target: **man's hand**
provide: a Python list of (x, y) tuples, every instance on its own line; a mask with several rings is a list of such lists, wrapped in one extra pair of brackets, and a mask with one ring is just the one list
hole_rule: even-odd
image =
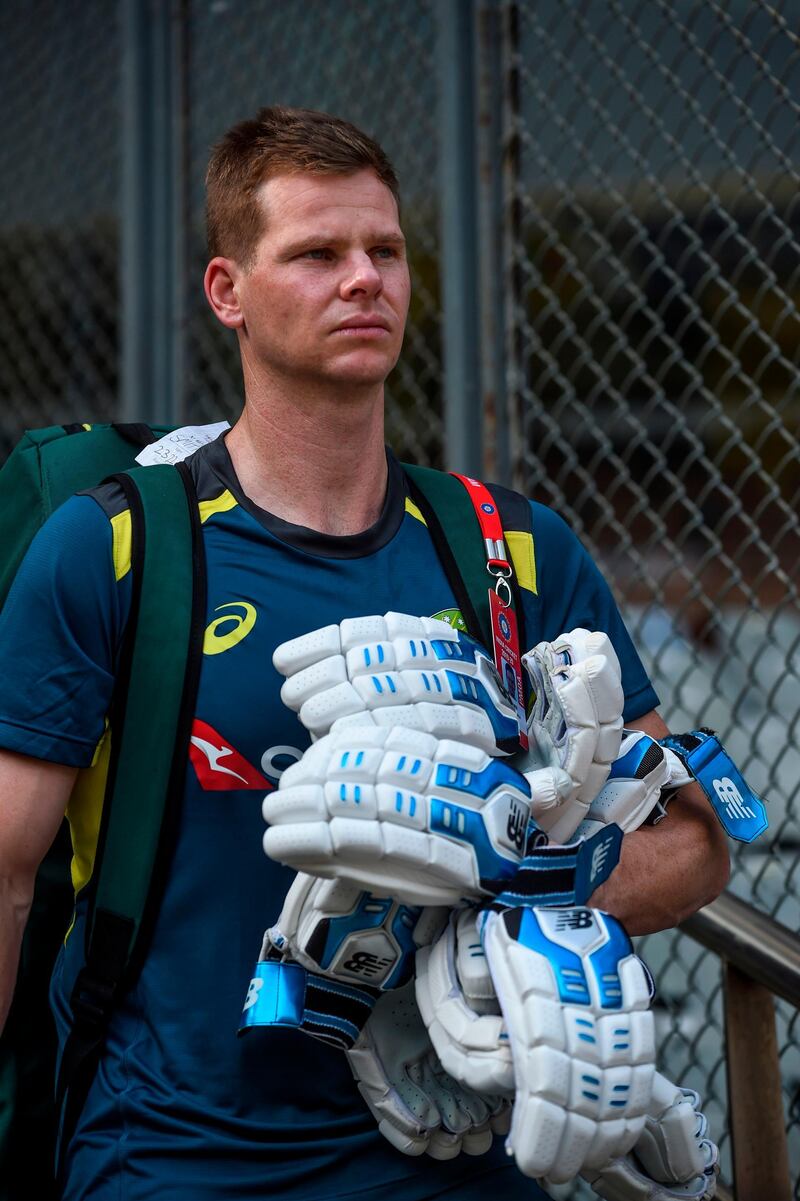
[(343, 879), (362, 888), (413, 905), (457, 904), (464, 897), (480, 898), (494, 893), (502, 882), (512, 878), (525, 851), (531, 794), (526, 780), (507, 763), (493, 758), (474, 746), (443, 740), (401, 726), (340, 728), (311, 746), (300, 761), (284, 771), (278, 790), (266, 796), (262, 811), (270, 827), (264, 835), (264, 851), (272, 858), (311, 875)]

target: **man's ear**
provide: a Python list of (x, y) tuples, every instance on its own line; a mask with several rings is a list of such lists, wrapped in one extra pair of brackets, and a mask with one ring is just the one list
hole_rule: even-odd
[(236, 289), (236, 283), (241, 270), (233, 260), (216, 255), (209, 263), (204, 274), (204, 291), (209, 304), (218, 320), (227, 328), (238, 329), (244, 325), (244, 319)]

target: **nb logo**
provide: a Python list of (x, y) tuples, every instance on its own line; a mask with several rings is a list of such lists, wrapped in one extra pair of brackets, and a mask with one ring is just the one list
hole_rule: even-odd
[(375, 976), (393, 963), (390, 958), (380, 957), (372, 953), (364, 951), (360, 951), (353, 954), (343, 965), (344, 969), (354, 973), (370, 977)]
[(243, 1010), (245, 1012), (254, 1006), (257, 1002), (260, 991), (263, 988), (264, 980), (259, 978), (254, 978), (250, 982)]
[(527, 829), (527, 815), (521, 806), (516, 803), (512, 802), (507, 819), (507, 836), (521, 854), (524, 847)]
[(594, 919), (591, 910), (587, 909), (576, 909), (563, 912), (558, 915), (555, 924), (555, 930), (560, 931), (568, 929), (574, 930), (587, 929), (592, 927), (594, 923)]
[(755, 816), (753, 810), (744, 803), (744, 799), (734, 782), (728, 777), (713, 780), (713, 786), (718, 798), (725, 808), (729, 819), (734, 821), (747, 819)]
[(225, 603), (216, 607), (215, 612), (226, 609), (239, 610), (239, 612), (231, 612), (217, 618), (208, 625), (205, 632), (203, 647), (203, 654), (214, 655), (227, 651), (247, 637), (256, 623), (257, 611), (253, 605), (243, 601)]
[(595, 847), (592, 854), (590, 872), (590, 885), (594, 882), (596, 878), (602, 871), (607, 860), (611, 845), (611, 840), (607, 839)]

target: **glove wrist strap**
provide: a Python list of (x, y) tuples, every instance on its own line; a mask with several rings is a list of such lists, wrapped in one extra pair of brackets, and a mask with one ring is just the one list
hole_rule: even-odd
[(562, 906), (584, 905), (597, 887), (608, 878), (618, 862), (623, 832), (617, 824), (611, 824), (588, 839), (565, 846), (554, 844), (531, 849), (521, 861), (518, 869), (511, 881), (507, 882), (488, 907), (497, 910), (523, 905)]
[(370, 1015), (379, 995), (377, 990), (354, 986), (313, 974), (298, 964), (268, 958), (257, 963), (254, 976), (251, 981), (238, 1033), (242, 1035), (255, 1027), (274, 1026), (300, 1029), (343, 1050), (351, 1049)]
[(706, 795), (718, 819), (728, 835), (740, 841), (751, 842), (767, 828), (768, 822), (764, 803), (750, 788), (713, 731), (704, 727), (688, 733), (670, 736), (661, 740), (661, 745), (673, 751), (680, 759)]

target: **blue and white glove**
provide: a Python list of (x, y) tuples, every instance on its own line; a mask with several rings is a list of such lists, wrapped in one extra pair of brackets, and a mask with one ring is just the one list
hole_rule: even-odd
[(406, 905), (387, 897), (374, 896), (345, 880), (316, 878), (300, 872), (292, 883), (277, 921), (265, 932), (261, 959), (277, 952), (283, 959), (300, 964), (310, 972), (381, 991), (394, 989), (408, 982), (413, 974), (417, 948), (432, 942), (447, 921), (447, 910)]
[(434, 1048), (444, 1068), (461, 1083), (481, 1093), (491, 1092), (513, 1099), (515, 1088), (514, 1070), (509, 1039), (477, 926), (478, 911), (472, 907), (452, 912), (446, 928), (431, 944), (421, 947), (417, 955), (415, 976), (417, 1001)]
[(590, 804), (607, 779), (612, 762), (618, 756), (623, 723), (622, 714), (624, 702), (619, 661), (607, 634), (577, 628), (550, 642), (541, 642), (521, 657), (531, 682), (533, 703), (528, 722), (530, 752), (516, 756), (513, 763), (525, 774), (544, 768), (565, 773), (569, 782), (556, 807), (534, 807), (534, 818), (556, 843), (569, 843)]
[(504, 1134), (508, 1128), (508, 1101), (498, 1096), (480, 1095), (456, 1081), (444, 1070), (433, 1049), (414, 997), (414, 986), (411, 982), (400, 989), (384, 994), (378, 1001), (358, 1040), (346, 1054), (360, 1092), (373, 1114), (384, 1137), (403, 1153), (410, 1155), (428, 1154), (437, 1159), (452, 1159), (462, 1151), (478, 1156), (489, 1149), (494, 1133)]
[(296, 713), (315, 739), (344, 724), (389, 726), (398, 724), (443, 738), (465, 741), (491, 754), (510, 753), (518, 747), (518, 724), (515, 709), (503, 686), (490, 655), (478, 642), (441, 621), (391, 612), (382, 616), (347, 619), (279, 645), (272, 658), (276, 669), (287, 678), (281, 689), (282, 702)]
[[(443, 622), (394, 612), (327, 626), (278, 646), (272, 659), (277, 670), (287, 677), (280, 695), (316, 739), (347, 724), (401, 725), (442, 738), (467, 742), (494, 756), (518, 752), (516, 712), (486, 648)], [(541, 642), (523, 657), (534, 688), (535, 699), (529, 725), (531, 750), (513, 760), (530, 784), (532, 815), (557, 841), (566, 842), (584, 816), (589, 800), (601, 786), (619, 746), (623, 700), (618, 659), (606, 635), (577, 628), (551, 643)]]
[(619, 922), (599, 911), (581, 907), (547, 908), (525, 906), (501, 911), (484, 910), (480, 919), (483, 945), (508, 1035), (516, 1085), (512, 1124), (506, 1145), (523, 1174), (560, 1183), (626, 1155), (641, 1136), (651, 1101), (655, 1066), (655, 1051), (649, 977)]
[(642, 1133), (630, 1152), (599, 1169), (589, 1169), (582, 1174), (598, 1195), (608, 1201), (710, 1201), (715, 1196), (718, 1170), (718, 1149), (707, 1136), (708, 1122), (700, 1110), (700, 1098), (696, 1092), (678, 1087), (657, 1072), (654, 1078), (653, 1093)]
[(654, 816), (659, 818), (665, 815), (664, 803), (678, 789), (689, 783), (692, 778), (677, 755), (643, 732), (624, 729), (618, 756), (612, 764), (607, 781), (590, 804), (585, 818), (577, 828), (574, 837), (587, 838), (609, 823), (617, 824), (624, 833), (629, 833)]
[(515, 873), (525, 850), (530, 810), (530, 786), (510, 765), (469, 744), (442, 740), (406, 727), (343, 727), (320, 739), (282, 775), (279, 789), (265, 796), (263, 815), (269, 826), (262, 841), (267, 856), (314, 876), (343, 879), (363, 889), (413, 905), (452, 905), (463, 899), (491, 896)]

